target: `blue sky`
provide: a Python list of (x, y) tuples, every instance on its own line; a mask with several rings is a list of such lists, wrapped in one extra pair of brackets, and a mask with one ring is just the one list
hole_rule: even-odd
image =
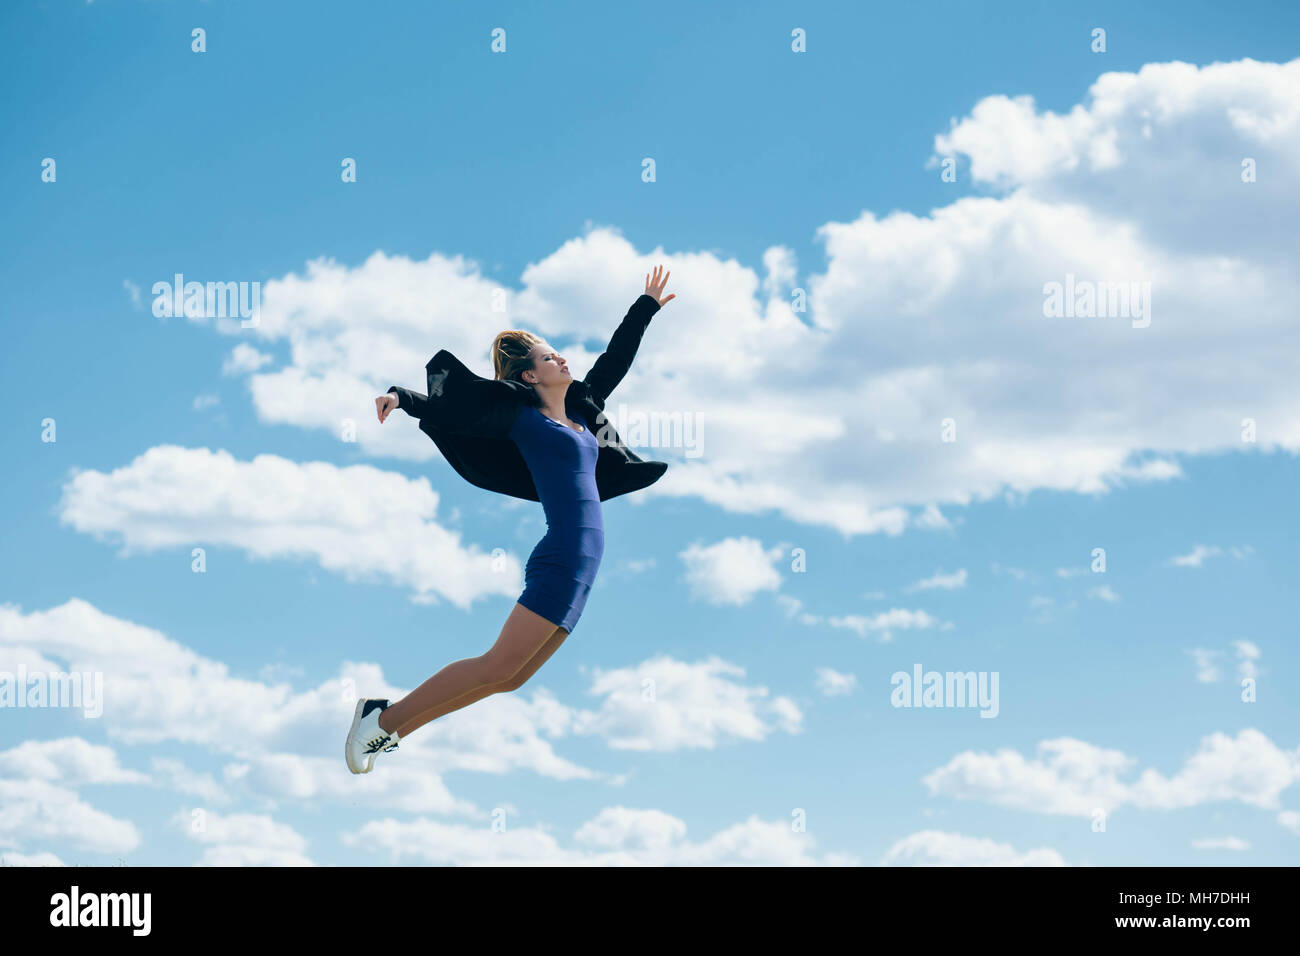
[[(461, 7), (98, 2), (4, 5), (3, 191), (5, 548), (0, 563), (0, 669), (98, 670), (106, 684), (102, 717), (66, 708), (0, 708), (0, 854), (9, 863), (127, 864), (602, 863), (1280, 865), (1300, 858), (1300, 711), (1293, 697), (1297, 458), (1295, 213), (1300, 210), (1300, 13), (1291, 4), (971, 5), (726, 5)], [(422, 390), (423, 363), (443, 346), (486, 375), (488, 343), (501, 327), (538, 329), (584, 374), (658, 262), (677, 298), (656, 315), (613, 405), (684, 413), (700, 423), (701, 456), (668, 446), (638, 450), (671, 466), (652, 490), (605, 503), (605, 561), (579, 627), (529, 684), (428, 724), (366, 778), (349, 775), (338, 752), (352, 711), (345, 680), (367, 697), (405, 693), (449, 661), (486, 652), (522, 587), (521, 564), (544, 529), (540, 508), (469, 487), (403, 413), (376, 424), (372, 398), (394, 383)], [(1043, 286), (1066, 277), (1152, 282), (1152, 321), (1044, 318)], [(173, 277), (261, 284), (260, 327), (153, 314), (152, 287)], [(891, 675), (914, 668), (999, 674), (998, 710), (891, 707)]]

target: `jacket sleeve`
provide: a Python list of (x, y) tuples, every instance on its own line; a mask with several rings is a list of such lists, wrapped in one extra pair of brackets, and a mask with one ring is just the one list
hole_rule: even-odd
[(428, 407), (428, 399), (426, 395), (406, 388), (393, 385), (387, 391), (398, 396), (398, 407), (412, 417), (420, 419), (426, 414)]
[(429, 392), (423, 406), (419, 406), (419, 393), (411, 393), (414, 408), (419, 409), (421, 420), (442, 431), (485, 438), (508, 438), (511, 427), (526, 401), (526, 385), (481, 377), (472, 373), (450, 353), (442, 350), (426, 366)]
[(643, 294), (633, 304), (614, 333), (605, 351), (597, 358), (584, 381), (597, 405), (603, 408), (604, 403), (629, 370), (650, 319), (660, 308), (658, 301), (650, 294)]

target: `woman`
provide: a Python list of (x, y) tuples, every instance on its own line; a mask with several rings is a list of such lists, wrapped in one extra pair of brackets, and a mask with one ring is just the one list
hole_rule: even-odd
[(494, 380), (480, 379), (444, 349), (427, 364), (429, 395), (394, 386), (375, 401), (381, 424), (396, 406), (416, 418), (458, 473), (479, 487), (542, 503), (549, 528), (526, 562), (525, 587), (492, 648), (483, 656), (452, 662), (394, 705), (383, 699), (359, 699), (345, 746), (345, 758), (352, 773), (371, 772), (376, 755), (396, 749), (398, 741), (428, 722), (492, 694), (517, 690), (555, 651), (577, 625), (605, 548), (600, 502), (647, 486), (663, 474), (667, 464), (642, 460), (624, 446), (603, 415), (604, 402), (627, 371), (651, 316), (676, 295), (661, 298), (669, 274), (646, 275), (646, 292), (636, 300), (584, 381), (575, 383), (563, 356), (534, 334), (516, 330), (501, 332), (493, 343)]

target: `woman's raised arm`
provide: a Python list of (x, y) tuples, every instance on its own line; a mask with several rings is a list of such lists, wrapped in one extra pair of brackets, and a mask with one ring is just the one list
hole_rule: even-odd
[(650, 319), (661, 307), (673, 298), (675, 294), (661, 298), (669, 273), (660, 276), (662, 266), (656, 266), (653, 279), (647, 273), (646, 290), (633, 304), (614, 333), (605, 351), (598, 357), (584, 380), (597, 404), (601, 407), (629, 370)]

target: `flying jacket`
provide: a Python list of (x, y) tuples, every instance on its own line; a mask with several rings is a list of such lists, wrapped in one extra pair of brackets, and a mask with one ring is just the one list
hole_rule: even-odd
[[(453, 469), (470, 483), (485, 489), (532, 501), (540, 500), (528, 466), (509, 433), (517, 415), (528, 405), (540, 406), (539, 396), (528, 383), (484, 378), (473, 373), (449, 351), (440, 349), (426, 365), (428, 395), (393, 385), (387, 391), (397, 395), (401, 409), (419, 420), (419, 428), (431, 438)], [(604, 412), (605, 400), (628, 372), (647, 325), (660, 306), (654, 297), (645, 293), (635, 301), (583, 381), (571, 381), (565, 396), (566, 415), (592, 431), (599, 445), (595, 476), (601, 502), (648, 486), (660, 478), (668, 467), (664, 462), (643, 460), (623, 444)]]

